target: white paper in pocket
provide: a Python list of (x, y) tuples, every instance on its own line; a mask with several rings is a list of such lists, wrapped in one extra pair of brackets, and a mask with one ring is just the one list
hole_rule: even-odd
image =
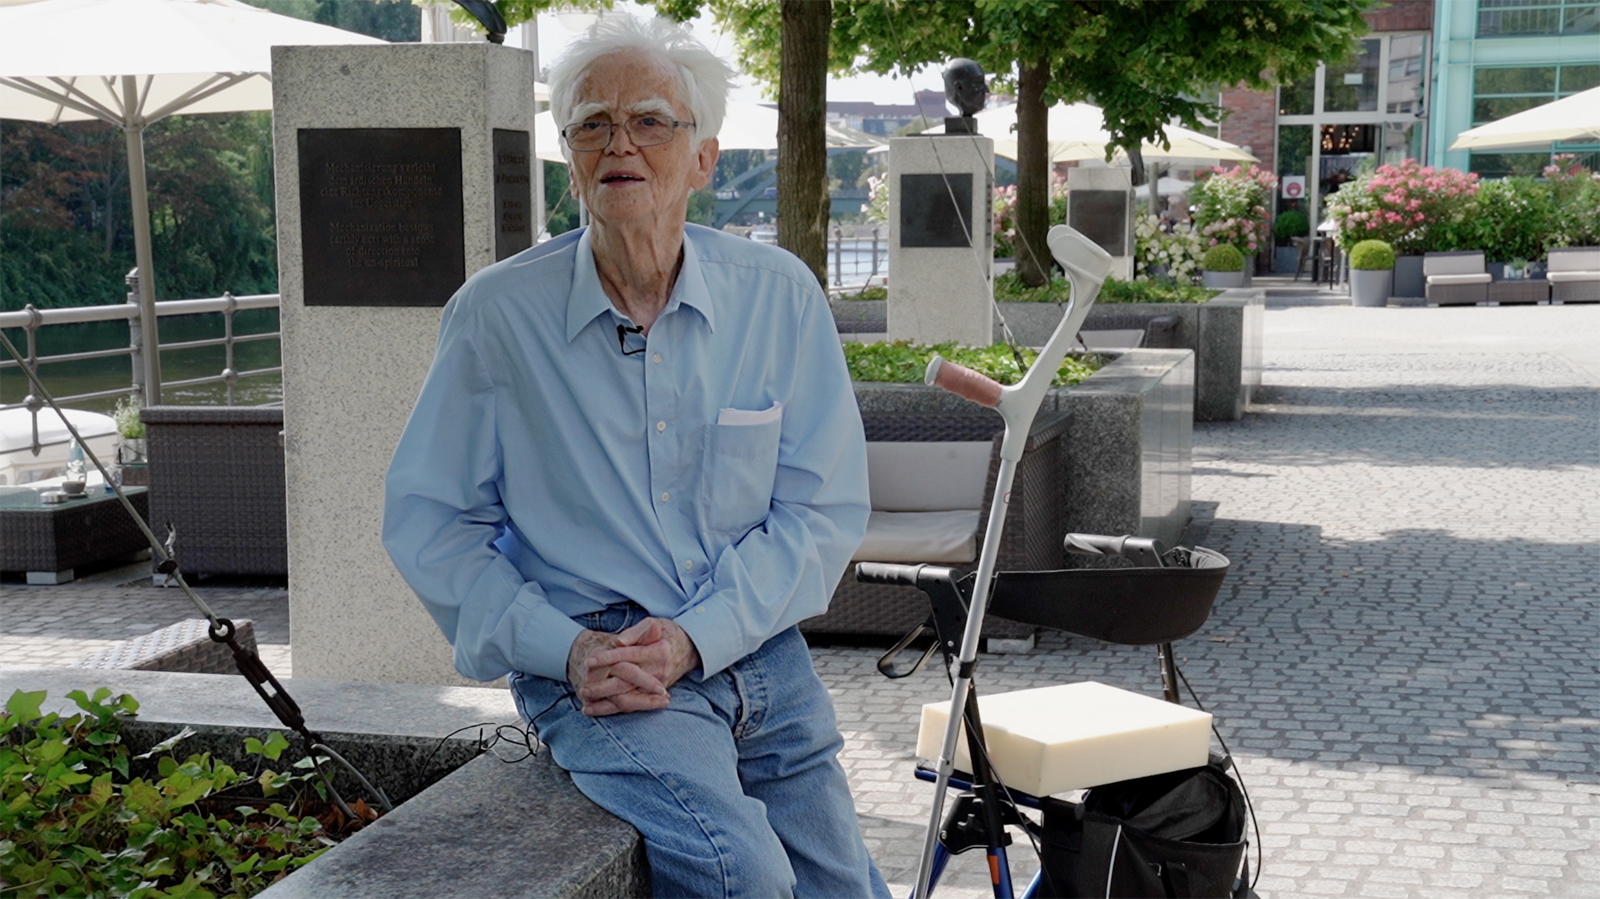
[(726, 408), (720, 409), (717, 424), (722, 425), (742, 426), (759, 425), (780, 420), (782, 413), (782, 407), (780, 402), (775, 402), (769, 409), (757, 411)]

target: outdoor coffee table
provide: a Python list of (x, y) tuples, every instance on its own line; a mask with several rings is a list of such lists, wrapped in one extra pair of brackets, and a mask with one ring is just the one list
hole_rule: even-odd
[[(114, 494), (101, 494), (50, 505), (40, 503), (33, 490), (8, 494), (0, 508), (0, 572), (26, 572), (27, 583), (51, 585), (72, 582), (78, 567), (129, 557), (149, 547), (144, 535)], [(142, 487), (125, 487), (129, 500), (142, 517), (148, 518), (148, 490)]]
[(1497, 302), (1501, 305), (1534, 304), (1548, 300), (1550, 296), (1549, 283), (1544, 279), (1509, 279), (1492, 281), (1488, 286), (1488, 300)]

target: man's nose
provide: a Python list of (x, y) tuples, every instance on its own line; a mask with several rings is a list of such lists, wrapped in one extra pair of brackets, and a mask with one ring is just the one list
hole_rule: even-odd
[[(630, 153), (637, 153), (639, 149), (634, 143), (625, 123), (616, 126), (613, 130), (610, 142), (606, 150), (619, 155), (626, 155)], [(627, 149), (623, 150), (618, 143), (625, 139), (627, 143)]]

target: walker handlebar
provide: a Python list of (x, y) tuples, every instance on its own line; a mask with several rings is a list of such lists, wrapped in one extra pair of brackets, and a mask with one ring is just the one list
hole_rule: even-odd
[(1122, 557), (1140, 567), (1164, 567), (1162, 560), (1163, 548), (1156, 539), (1131, 536), (1110, 536), (1076, 533), (1069, 533), (1064, 540), (1064, 550), (1074, 554)]
[(1002, 395), (1002, 385), (990, 377), (945, 359), (935, 353), (927, 367), (924, 380), (926, 384), (943, 388), (947, 391), (981, 405), (991, 408), (998, 406)]
[(910, 586), (914, 587), (918, 585), (918, 575), (925, 566), (874, 562), (860, 562), (856, 567), (856, 578), (859, 582), (889, 585)]

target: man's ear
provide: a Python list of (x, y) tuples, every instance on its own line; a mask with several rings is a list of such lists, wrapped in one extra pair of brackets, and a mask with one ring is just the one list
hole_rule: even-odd
[(711, 182), (719, 155), (719, 144), (717, 138), (713, 137), (708, 139), (702, 143), (696, 154), (696, 170), (691, 179), (691, 190), (697, 190), (704, 188)]

